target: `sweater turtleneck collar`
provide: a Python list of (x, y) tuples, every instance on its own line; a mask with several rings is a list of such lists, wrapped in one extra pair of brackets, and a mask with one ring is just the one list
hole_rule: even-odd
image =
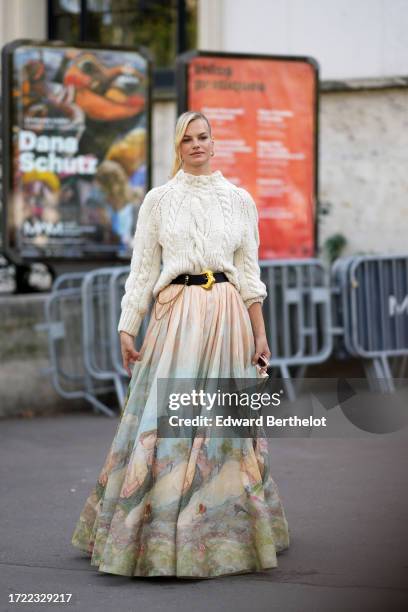
[(209, 186), (218, 182), (224, 178), (220, 170), (215, 171), (210, 175), (194, 175), (186, 172), (181, 168), (174, 177), (176, 181), (187, 186)]

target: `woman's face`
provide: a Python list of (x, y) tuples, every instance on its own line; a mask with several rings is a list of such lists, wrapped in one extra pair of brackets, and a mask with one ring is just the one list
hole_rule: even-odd
[(188, 124), (186, 131), (180, 145), (180, 154), (183, 161), (183, 170), (195, 174), (210, 173), (210, 160), (213, 152), (214, 142), (210, 136), (208, 125), (204, 119), (195, 119)]

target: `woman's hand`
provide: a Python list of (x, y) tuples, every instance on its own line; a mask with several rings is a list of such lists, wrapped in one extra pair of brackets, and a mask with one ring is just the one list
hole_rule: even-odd
[(141, 352), (136, 350), (134, 344), (134, 336), (122, 330), (120, 333), (120, 341), (122, 358), (123, 362), (123, 366), (127, 372), (130, 377), (132, 373), (129, 366), (129, 363), (133, 363), (138, 360), (141, 360)]
[[(253, 365), (257, 365), (258, 360), (260, 356), (264, 357), (268, 364), (271, 356), (271, 352), (270, 352), (267, 340), (266, 335), (263, 334), (255, 337), (255, 353), (252, 360)], [(261, 366), (260, 369), (262, 372), (266, 373), (267, 369), (267, 366)]]
[(259, 366), (257, 363), (260, 356), (264, 357), (268, 363), (271, 355), (266, 337), (266, 333), (262, 310), (262, 306), (260, 302), (255, 302), (249, 306), (248, 312), (250, 317), (255, 344), (255, 353), (252, 359), (252, 363), (258, 366), (261, 375), (266, 374), (267, 366)]

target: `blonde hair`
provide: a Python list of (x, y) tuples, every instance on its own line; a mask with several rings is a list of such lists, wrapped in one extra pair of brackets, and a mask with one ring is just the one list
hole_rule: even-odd
[(180, 145), (190, 122), (196, 119), (202, 119), (207, 123), (210, 136), (211, 138), (211, 127), (208, 119), (203, 113), (196, 111), (188, 111), (181, 114), (178, 118), (176, 123), (174, 139), (174, 156), (171, 177), (173, 177), (179, 170), (182, 166), (182, 162), (180, 152)]

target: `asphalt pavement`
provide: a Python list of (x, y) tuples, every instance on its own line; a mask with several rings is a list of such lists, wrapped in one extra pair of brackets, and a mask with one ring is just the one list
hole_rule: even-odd
[[(0, 421), (1, 518), (0, 525), (0, 611), (26, 610), (30, 612), (38, 609), (109, 612), (157, 611), (238, 612), (278, 611), (283, 612), (369, 611), (398, 612), (408, 609), (408, 501), (407, 486), (408, 428), (392, 433), (359, 438), (277, 438), (269, 440), (271, 472), (278, 485), (291, 531), (291, 547), (278, 556), (278, 567), (261, 573), (222, 577), (208, 580), (178, 580), (174, 578), (130, 578), (102, 573), (89, 564), (88, 557), (69, 544), (73, 529), (86, 498), (97, 477), (115, 432), (118, 421), (101, 415), (81, 413), (29, 419), (7, 419)], [(69, 603), (10, 603), (10, 596), (17, 593), (72, 593)]]

